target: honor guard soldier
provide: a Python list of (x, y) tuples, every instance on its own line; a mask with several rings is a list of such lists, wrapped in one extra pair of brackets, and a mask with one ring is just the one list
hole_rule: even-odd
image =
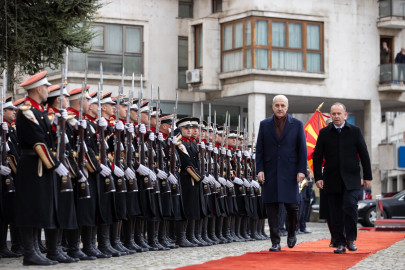
[[(26, 98), (25, 103), (20, 109), (17, 115), (17, 121), (18, 139), (21, 150), (21, 156), (17, 168), (18, 173), (16, 180), (16, 226), (20, 228), (21, 235), (25, 252), (23, 263), (25, 265), (55, 265), (60, 257), (64, 256), (57, 246), (58, 236), (58, 226), (59, 222), (55, 202), (57, 201), (56, 178), (56, 174), (60, 176), (67, 176), (69, 173), (68, 169), (61, 163), (56, 158), (52, 153), (55, 149), (54, 137), (52, 135), (52, 127), (47, 114), (42, 104), (47, 101), (49, 84), (46, 77), (46, 70), (31, 77), (19, 86), (27, 90), (28, 94)], [(39, 228), (44, 228), (48, 231), (47, 236), (48, 258), (46, 258), (40, 253), (37, 236)]]
[[(16, 170), (19, 158), (19, 146), (18, 146), (16, 130), (12, 125), (16, 117), (15, 107), (12, 102), (12, 97), (8, 97), (3, 104), (3, 113), (2, 134), (2, 139), (6, 140), (6, 149), (2, 149), (7, 152), (7, 162), (2, 164), (0, 171), (2, 184), (0, 182), (0, 210), (0, 237), (0, 257), (7, 258), (16, 258), (21, 256), (25, 253), (22, 247), (20, 234), (18, 229), (15, 225), (14, 202), (15, 196), (14, 189), (9, 189), (10, 183), (14, 179), (16, 179)], [(10, 251), (7, 246), (7, 234), (9, 225), (10, 227), (10, 235), (12, 246)]]

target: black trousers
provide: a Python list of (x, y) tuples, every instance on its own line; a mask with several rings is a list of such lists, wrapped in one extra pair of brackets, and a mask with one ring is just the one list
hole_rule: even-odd
[(306, 222), (308, 213), (310, 210), (310, 201), (306, 201), (302, 200), (300, 205), (299, 208), (299, 226), (298, 226), (300, 231), (304, 231), (306, 228)]
[[(269, 203), (265, 204), (266, 208), (270, 230), (270, 237), (273, 244), (280, 244), (279, 227), (279, 207), (280, 203)], [(294, 236), (297, 227), (298, 219), (298, 211), (299, 209), (298, 204), (291, 204), (283, 203), (286, 209), (287, 215), (289, 221), (288, 232), (288, 236), (290, 237)]]
[[(358, 204), (358, 196), (359, 190), (347, 190), (345, 186), (342, 193), (332, 193), (328, 194), (328, 201), (331, 218), (332, 226), (333, 231), (335, 239), (335, 243), (338, 245), (346, 245), (346, 241), (355, 241), (357, 238)], [(344, 233), (346, 233), (346, 238), (344, 234)]]

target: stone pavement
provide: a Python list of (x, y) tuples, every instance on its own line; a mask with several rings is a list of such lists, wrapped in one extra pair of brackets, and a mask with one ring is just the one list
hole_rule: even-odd
[[(93, 261), (87, 261), (71, 264), (60, 264), (52, 267), (52, 269), (78, 269), (83, 270), (106, 269), (169, 269), (189, 265), (202, 263), (210, 260), (214, 260), (229, 256), (238, 256), (248, 252), (253, 252), (267, 250), (271, 246), (270, 239), (263, 241), (256, 241), (241, 243), (234, 243), (209, 247), (189, 248), (182, 248), (169, 251), (163, 251), (139, 253), (129, 256), (107, 259), (100, 259)], [(360, 262), (350, 269), (399, 269), (405, 265), (405, 258), (404, 254), (405, 246), (405, 240), (395, 244), (389, 248), (378, 252)], [(302, 234), (298, 235), (298, 243), (310, 241), (314, 241), (330, 237), (329, 232), (325, 223), (307, 223), (307, 229), (313, 234)], [(22, 258), (16, 259), (0, 259), (0, 269), (49, 269), (44, 267), (35, 267), (31, 266), (28, 268), (22, 266)], [(286, 248), (286, 237), (282, 237), (281, 246)]]

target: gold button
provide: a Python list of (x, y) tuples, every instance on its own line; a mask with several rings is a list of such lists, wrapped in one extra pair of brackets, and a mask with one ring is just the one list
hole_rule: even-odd
[(71, 138), (73, 138), (73, 135), (71, 135)]
[(52, 151), (52, 148), (49, 149)]
[(49, 132), (46, 133), (49, 134)]
[(12, 132), (13, 132), (12, 128), (11, 131)]
[(90, 131), (86, 132), (89, 133), (89, 132)]
[(43, 119), (43, 117), (40, 118)]
[(19, 143), (16, 144), (19, 145)]
[(90, 139), (90, 135), (88, 138)]

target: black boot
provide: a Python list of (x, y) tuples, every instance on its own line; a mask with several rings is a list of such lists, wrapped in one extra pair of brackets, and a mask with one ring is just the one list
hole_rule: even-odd
[(174, 243), (176, 242), (176, 222), (174, 221), (167, 221), (167, 229), (168, 233), (167, 237), (169, 242)]
[(195, 221), (195, 236), (198, 241), (202, 243), (203, 246), (210, 246), (213, 245), (209, 242), (204, 241), (203, 237), (202, 239), (202, 234), (204, 219), (200, 219)]
[(136, 219), (135, 232), (134, 239), (136, 244), (140, 246), (140, 247), (148, 250), (149, 251), (156, 251), (159, 249), (149, 246), (147, 243), (144, 237), (143, 231), (144, 221), (142, 221), (138, 219)]
[(208, 217), (205, 217), (203, 220), (202, 234), (202, 238), (204, 241), (213, 245), (215, 245), (218, 243), (209, 238), (208, 227)]
[(63, 234), (62, 235), (61, 243), (61, 247), (63, 251), (63, 252), (67, 252), (69, 247), (68, 244), (68, 242), (66, 232), (65, 230), (62, 230)]
[[(73, 258), (66, 254), (65, 253), (63, 250), (62, 246), (62, 242), (64, 231), (63, 229), (58, 229), (58, 234), (57, 247), (59, 251), (59, 253), (67, 259), (69, 260), (71, 259), (75, 261), (73, 262), (76, 262), (81, 261), (77, 258)], [(67, 241), (66, 242), (67, 244)]]
[(101, 252), (105, 254), (110, 255), (113, 257), (119, 257), (123, 255), (123, 254), (112, 247), (110, 241), (110, 225), (101, 225), (99, 226), (98, 227), (97, 236), (98, 244), (98, 248)]
[(155, 221), (155, 225), (154, 228), (155, 226), (154, 242), (159, 249), (160, 250), (170, 250), (170, 248), (163, 245), (159, 242), (158, 238), (160, 225), (161, 225), (162, 221)]
[[(75, 229), (77, 230), (64, 230), (66, 231), (65, 235), (68, 243), (68, 250), (67, 255), (73, 258), (75, 258), (82, 261), (87, 260), (94, 260), (98, 257), (94, 256), (89, 256), (82, 251), (79, 246), (80, 246), (80, 229)], [(89, 239), (91, 239), (90, 236)]]
[(72, 258), (64, 256), (61, 251), (58, 247), (58, 243), (59, 231), (61, 229), (45, 229), (46, 239), (46, 245), (48, 249), (47, 258), (54, 261), (58, 261), (60, 263), (68, 263), (77, 262)]
[(12, 246), (11, 247), (11, 251), (15, 253), (15, 254), (19, 254), (24, 255), (24, 249), (22, 245), (21, 234), (20, 236), (19, 228), (12, 224), (10, 224), (10, 233)]
[(179, 248), (179, 247), (180, 246), (171, 244), (167, 239), (166, 228), (167, 230), (167, 222), (166, 220), (162, 220), (159, 225), (158, 238), (158, 242), (163, 246), (170, 249), (174, 249)]
[(47, 253), (48, 251), (47, 247), (44, 246), (41, 238), (42, 236), (42, 229), (38, 229), (37, 232), (37, 246), (38, 246), (41, 253)]
[(240, 239), (241, 243), (242, 242), (248, 241), (240, 234), (241, 229), (242, 217), (238, 215), (236, 216), (235, 217), (235, 226), (234, 228), (235, 232), (235, 236)]
[(234, 216), (229, 216), (228, 219), (230, 219), (230, 233), (233, 238), (235, 242), (245, 242), (245, 240), (241, 238), (240, 238), (235, 234), (236, 222), (236, 217)]
[(245, 216), (241, 217), (242, 219), (240, 231), (240, 235), (248, 241), (255, 241), (255, 239), (250, 238), (250, 237), (247, 232), (247, 224), (248, 218)]
[(198, 246), (203, 246), (203, 244), (196, 239), (195, 236), (195, 220), (188, 220), (188, 222), (186, 230), (186, 237), (188, 241), (192, 243), (197, 245)]
[[(122, 256), (129, 255), (130, 253), (128, 249), (123, 246), (120, 240), (120, 228), (121, 223), (120, 221), (111, 225), (110, 226), (110, 242), (112, 247), (116, 250), (122, 253)], [(131, 251), (131, 254), (135, 254), (137, 252), (135, 251)]]
[(59, 262), (49, 260), (38, 254), (36, 248), (35, 243), (35, 239), (37, 240), (38, 239), (37, 230), (35, 230), (35, 235), (34, 233), (34, 229), (32, 228), (28, 228), (22, 227), (18, 229), (20, 230), (21, 238), (25, 253), (23, 260), (23, 264), (24, 266), (33, 265), (39, 265), (43, 266), (54, 265), (58, 263)]
[(196, 247), (199, 245), (195, 244), (194, 244), (188, 241), (186, 237), (186, 232), (184, 228), (187, 221), (180, 221), (176, 222), (176, 245), (177, 245), (181, 247)]
[(225, 239), (230, 243), (234, 242), (234, 240), (230, 233), (230, 228), (229, 219), (228, 217), (224, 217), (223, 219), (222, 234)]
[(126, 220), (122, 221), (122, 228), (123, 242), (123, 246), (127, 249), (131, 251), (131, 254), (134, 254), (136, 252), (143, 252), (141, 247), (137, 246), (134, 241), (133, 239), (132, 228), (133, 227), (132, 224), (133, 222), (131, 218), (128, 220)]
[(215, 230), (216, 236), (219, 240), (219, 244), (223, 244), (228, 243), (228, 240), (224, 238), (222, 234), (223, 218), (222, 216), (216, 218), (215, 226)]
[(83, 226), (81, 230), (81, 238), (83, 245), (82, 252), (89, 257), (100, 258), (110, 258), (113, 256), (105, 254), (98, 250), (93, 243), (93, 230), (97, 231), (96, 230), (96, 227), (84, 226)]
[(254, 239), (255, 240), (262, 240), (259, 236), (258, 238), (257, 231), (257, 227), (256, 220), (252, 219), (253, 218), (248, 218), (249, 222), (250, 238)]
[[(39, 243), (40, 241), (42, 246), (42, 242), (38, 236), (40, 233), (42, 229), (37, 228), (33, 228), (33, 232), (34, 240), (33, 238), (35, 250), (36, 251), (38, 256), (40, 257), (44, 260), (52, 262), (52, 264), (59, 264), (57, 263), (59, 262), (50, 260), (44, 256), (44, 255), (41, 251), (39, 245)], [(21, 236), (23, 237), (22, 234)]]
[(163, 247), (159, 245), (155, 242), (156, 235), (155, 224), (157, 222), (153, 221), (147, 221), (147, 225), (146, 229), (147, 235), (147, 243), (148, 245), (156, 250), (162, 250)]
[(21, 254), (16, 254), (8, 249), (7, 244), (7, 240), (8, 224), (4, 222), (0, 222), (0, 256), (4, 258), (15, 258), (20, 257), (23, 255)]
[(270, 239), (270, 236), (266, 234), (265, 229), (266, 220), (264, 219), (260, 220), (261, 222), (261, 233), (263, 237), (265, 237), (266, 240)]
[(215, 244), (220, 244), (220, 239), (217, 238), (216, 233), (216, 218), (214, 217), (212, 218), (208, 218), (208, 238), (212, 240)]

